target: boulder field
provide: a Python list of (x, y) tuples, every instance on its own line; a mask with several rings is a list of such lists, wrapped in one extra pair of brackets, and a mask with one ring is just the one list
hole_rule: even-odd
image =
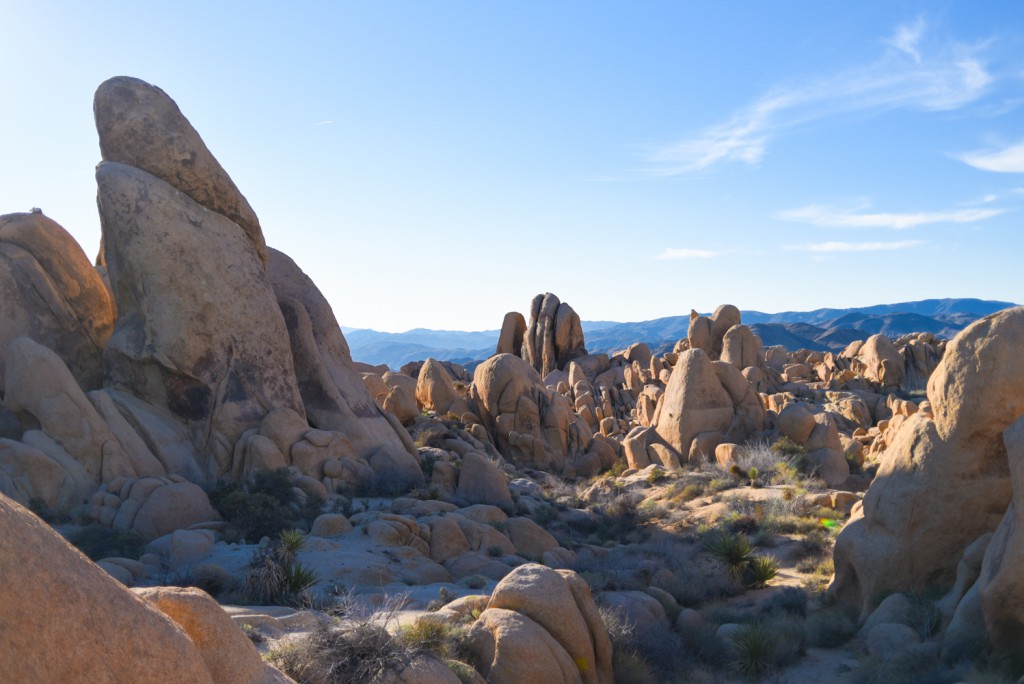
[[(289, 680), (261, 660), (256, 649), (207, 592), (166, 586), (172, 573), (212, 588), (252, 577), (253, 562), (274, 563), (275, 539), (247, 538), (229, 504), (272, 473), (286, 473), (281, 514), (303, 532), (302, 558), (315, 577), (304, 589), (364, 591), (464, 583), (491, 593), (456, 600), (435, 613), (467, 626), (478, 682), (610, 682), (614, 680), (610, 636), (587, 582), (573, 570), (608, 554), (600, 544), (563, 544), (549, 529), (552, 516), (580, 528), (597, 526), (594, 512), (552, 501), (551, 489), (579, 485), (582, 499), (619, 487), (601, 473), (654, 481), (665, 473), (716, 468), (753, 483), (759, 474), (743, 460), (750, 451), (775, 445), (795, 454), (826, 506), (853, 510), (836, 543), (831, 594), (875, 627), (893, 624), (876, 613), (887, 596), (944, 590), (941, 653), (950, 660), (965, 654), (981, 633), (994, 647), (1013, 646), (1024, 636), (1024, 512), (1024, 355), (1024, 307), (993, 313), (946, 342), (929, 335), (871, 336), (835, 354), (764, 346), (732, 304), (691, 316), (687, 336), (664, 350), (639, 342), (613, 354), (588, 354), (579, 314), (551, 292), (535, 296), (527, 313), (505, 314), (495, 354), (471, 367), (429, 358), (396, 370), (354, 361), (332, 307), (301, 266), (266, 242), (256, 213), (174, 101), (161, 89), (134, 78), (116, 77), (100, 85), (93, 102), (102, 160), (95, 170), (103, 244), (94, 266), (66, 230), (39, 211), (0, 215), (0, 573), (6, 588), (0, 607), (0, 671), (13, 681), (112, 681), (269, 682)], [(86, 527), (137, 537), (144, 546), (138, 559), (109, 556), (93, 564), (27, 509), (60, 520), (65, 535)], [(658, 594), (608, 590), (604, 601), (668, 622)], [(429, 659), (388, 674), (395, 681), (450, 681), (450, 670)]]

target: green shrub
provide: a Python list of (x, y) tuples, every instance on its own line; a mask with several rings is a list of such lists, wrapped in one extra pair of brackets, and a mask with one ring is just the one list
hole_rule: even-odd
[(246, 569), (246, 592), (250, 598), (259, 602), (286, 605), (296, 605), (300, 603), (308, 590), (322, 580), (319, 573), (310, 566), (298, 560), (296, 555), (306, 541), (299, 532), (293, 530), (283, 532), (278, 540), (255, 550)]
[(776, 638), (766, 626), (760, 623), (742, 624), (732, 638), (732, 647), (733, 657), (730, 665), (734, 670), (747, 677), (754, 678), (765, 674), (773, 669), (776, 664), (776, 653), (777, 643)]
[(614, 680), (618, 684), (649, 684), (657, 680), (651, 667), (641, 655), (633, 648), (620, 648), (613, 649), (612, 663)]
[(802, 456), (806, 455), (806, 450), (804, 446), (794, 441), (787, 436), (783, 436), (770, 446), (772, 452), (778, 455), (789, 458), (796, 456)]
[(784, 587), (761, 604), (761, 612), (766, 615), (786, 613), (802, 617), (807, 616), (808, 599), (807, 592), (797, 587)]
[(435, 617), (421, 618), (411, 625), (400, 627), (396, 634), (399, 644), (412, 651), (430, 653), (441, 659), (462, 660), (466, 658), (468, 654), (466, 629), (461, 625), (440, 620)]
[(767, 585), (769, 581), (775, 578), (779, 571), (779, 563), (773, 556), (752, 556), (749, 559), (743, 572), (746, 586), (752, 589), (758, 589)]
[(702, 541), (702, 548), (725, 565), (730, 575), (736, 578), (740, 578), (750, 559), (753, 548), (748, 538), (742, 534), (735, 534), (725, 531), (718, 531), (707, 534)]
[(300, 507), (290, 472), (285, 467), (274, 470), (256, 471), (249, 483), (219, 482), (209, 494), (210, 501), (229, 525), (236, 529), (243, 538), (253, 543), (264, 537), (277, 537), (281, 532), (305, 521), (309, 522), (320, 514), (323, 504), (322, 497), (308, 496), (305, 503)]
[(97, 524), (93, 524), (78, 529), (68, 535), (68, 541), (90, 558), (95, 561), (111, 557), (121, 557), (133, 559), (138, 559), (142, 553), (146, 543), (144, 539), (135, 531), (112, 528)]
[(858, 628), (857, 621), (845, 608), (834, 606), (809, 615), (805, 624), (807, 643), (812, 646), (827, 648), (834, 648), (840, 646), (848, 641), (856, 634)]

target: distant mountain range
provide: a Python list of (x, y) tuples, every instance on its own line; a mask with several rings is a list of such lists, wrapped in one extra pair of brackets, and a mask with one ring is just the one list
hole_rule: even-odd
[[(949, 338), (978, 318), (1017, 305), (1007, 302), (966, 299), (933, 299), (920, 301), (844, 309), (820, 309), (804, 312), (765, 313), (756, 311), (743, 311), (742, 318), (762, 339), (766, 346), (781, 345), (791, 350), (802, 348), (820, 351), (841, 350), (851, 342), (879, 333), (894, 337), (916, 332), (930, 332), (939, 337)], [(470, 332), (415, 329), (400, 333), (388, 333), (365, 329), (343, 329), (354, 359), (369, 364), (386, 364), (394, 370), (409, 362), (431, 357), (471, 366), (493, 354), (500, 330)], [(625, 348), (635, 342), (646, 342), (655, 352), (671, 349), (678, 340), (687, 336), (689, 318), (687, 314), (639, 322), (582, 321), (587, 349), (593, 353), (611, 353)]]

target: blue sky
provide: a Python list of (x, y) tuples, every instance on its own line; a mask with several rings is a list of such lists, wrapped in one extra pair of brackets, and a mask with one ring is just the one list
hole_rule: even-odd
[(4, 31), (0, 72), (0, 214), (39, 206), (76, 236), (91, 259), (100, 244), (93, 168), (99, 157), (90, 101), (99, 82), (126, 73), (158, 85), (173, 97), (258, 212), (268, 244), (289, 253), (325, 292), (342, 325), (386, 330), (497, 328), (506, 310), (526, 311), (534, 293), (553, 291), (588, 320), (639, 320), (711, 309), (722, 302), (764, 311), (854, 306), (936, 297), (974, 297), (1024, 302), (1024, 3), (1016, 2), (609, 2), (421, 2), (17, 3), (0, 0)]

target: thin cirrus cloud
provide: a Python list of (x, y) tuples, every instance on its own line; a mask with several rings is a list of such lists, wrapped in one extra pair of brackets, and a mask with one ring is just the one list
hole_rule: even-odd
[(977, 169), (994, 172), (1009, 173), (1024, 173), (1024, 141), (998, 150), (991, 151), (969, 153), (956, 157), (961, 161)]
[(789, 246), (789, 251), (804, 251), (818, 253), (839, 253), (888, 251), (908, 249), (922, 245), (925, 241), (917, 240), (907, 240), (892, 242), (834, 242), (812, 243)]
[(733, 115), (728, 121), (711, 127), (696, 135), (651, 151), (646, 157), (656, 175), (678, 175), (700, 171), (720, 162), (735, 161), (755, 165), (764, 157), (768, 145), (779, 133), (811, 124), (830, 116), (854, 113), (869, 113), (901, 108), (931, 111), (946, 111), (958, 109), (980, 98), (994, 80), (980, 56), (982, 47), (926, 40), (926, 25), (923, 19), (901, 26), (884, 42), (890, 47), (875, 63), (805, 82), (775, 87)]
[(687, 248), (666, 248), (663, 252), (653, 258), (659, 260), (705, 259), (712, 258), (725, 254), (724, 252)]
[(782, 212), (777, 215), (780, 219), (825, 227), (852, 228), (885, 228), (903, 230), (925, 225), (943, 223), (971, 223), (986, 220), (1005, 213), (1005, 209), (993, 208), (970, 208), (930, 212), (888, 213), (860, 213), (856, 211), (842, 210), (819, 205), (811, 205)]

